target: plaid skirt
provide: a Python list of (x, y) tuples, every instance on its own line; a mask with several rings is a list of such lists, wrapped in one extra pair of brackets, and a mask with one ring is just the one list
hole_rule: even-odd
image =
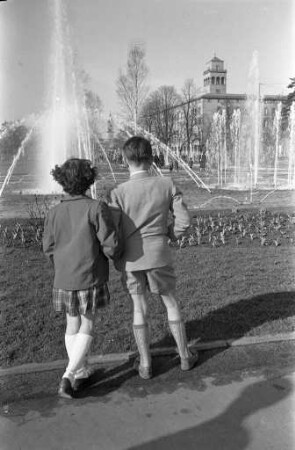
[(53, 288), (53, 306), (56, 312), (61, 312), (65, 308), (66, 312), (71, 316), (84, 315), (89, 312), (94, 314), (96, 310), (102, 308), (106, 306), (110, 303), (110, 296), (108, 287), (107, 283), (101, 285), (86, 289), (87, 290), (76, 290), (76, 291), (57, 289), (59, 288)]

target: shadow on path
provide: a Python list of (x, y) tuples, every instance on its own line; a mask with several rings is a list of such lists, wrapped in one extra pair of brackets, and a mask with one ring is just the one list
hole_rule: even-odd
[(125, 363), (115, 367), (108, 370), (107, 369), (102, 373), (99, 369), (93, 373), (94, 374), (89, 377), (89, 381), (87, 389), (83, 389), (75, 394), (75, 398), (80, 399), (91, 397), (104, 397), (106, 396), (115, 390), (117, 390), (126, 382), (137, 375), (137, 373), (133, 367), (132, 360)]
[[(242, 299), (239, 301), (214, 310), (210, 312), (202, 318), (188, 321), (186, 325), (188, 340), (194, 340), (199, 338), (203, 341), (207, 341), (221, 339), (241, 338), (247, 334), (252, 330), (261, 326), (266, 323), (270, 323), (279, 320), (283, 320), (295, 316), (295, 292), (278, 292), (272, 293), (262, 294), (249, 299)], [(175, 344), (171, 335), (167, 333), (165, 337), (153, 345), (154, 348), (172, 346)]]
[[(250, 435), (245, 424), (246, 419), (257, 412), (271, 406), (287, 397), (291, 390), (291, 384), (289, 380), (282, 378), (276, 383), (272, 383), (268, 381), (261, 381), (246, 387), (239, 397), (227, 407), (223, 413), (204, 423), (151, 441), (147, 443), (129, 448), (128, 450), (176, 450), (181, 449), (190, 450), (242, 450), (246, 449), (250, 441)], [(263, 433), (269, 431), (269, 424), (264, 428), (263, 424), (255, 429), (262, 434), (260, 443), (263, 443)], [(268, 416), (266, 415), (266, 421), (268, 421)], [(284, 423), (287, 418), (285, 416)]]

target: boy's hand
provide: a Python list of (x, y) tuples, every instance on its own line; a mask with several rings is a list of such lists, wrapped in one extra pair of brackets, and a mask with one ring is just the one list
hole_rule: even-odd
[(167, 228), (168, 228), (167, 235), (169, 239), (173, 242), (174, 242), (178, 239), (177, 238), (174, 233), (174, 227), (172, 222), (171, 224), (169, 224)]

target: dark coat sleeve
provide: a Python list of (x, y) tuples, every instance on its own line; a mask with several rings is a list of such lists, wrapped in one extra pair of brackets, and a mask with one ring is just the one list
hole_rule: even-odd
[(43, 237), (43, 250), (46, 256), (52, 261), (53, 261), (53, 255), (55, 242), (52, 224), (52, 217), (50, 211), (49, 211), (45, 219)]

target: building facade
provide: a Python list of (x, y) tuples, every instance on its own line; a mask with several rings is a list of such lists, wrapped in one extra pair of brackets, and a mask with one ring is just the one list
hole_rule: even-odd
[[(190, 109), (194, 117), (193, 120), (194, 124), (189, 144), (188, 146), (185, 131), (187, 118), (183, 112), (183, 105), (178, 106), (177, 119), (175, 126), (175, 135), (171, 143), (171, 147), (179, 154), (197, 158), (204, 150), (211, 131), (214, 114), (225, 112), (228, 131), (230, 126), (230, 122), (234, 111), (239, 111), (242, 118), (247, 114), (247, 103), (248, 99), (246, 94), (232, 94), (227, 92), (227, 71), (224, 67), (224, 61), (215, 56), (207, 62), (206, 67), (203, 73), (203, 85), (200, 94), (195, 98), (191, 100), (192, 106)], [(280, 103), (284, 101), (286, 97), (281, 95), (265, 95), (260, 97), (259, 93), (260, 126), (262, 130), (272, 127), (276, 111)]]

